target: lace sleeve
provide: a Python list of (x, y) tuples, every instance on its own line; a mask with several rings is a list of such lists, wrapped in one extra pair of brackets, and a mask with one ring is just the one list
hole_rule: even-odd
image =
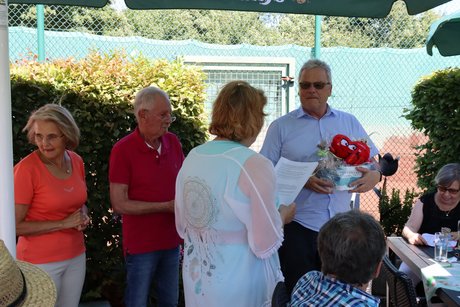
[(250, 218), (247, 220), (246, 225), (248, 232), (248, 241), (251, 249), (258, 258), (266, 258), (273, 254), (281, 245), (283, 238), (281, 218), (277, 209), (276, 202), (276, 182), (273, 165), (269, 160), (258, 154), (249, 158), (245, 163), (238, 182), (240, 188), (243, 192), (250, 200)]

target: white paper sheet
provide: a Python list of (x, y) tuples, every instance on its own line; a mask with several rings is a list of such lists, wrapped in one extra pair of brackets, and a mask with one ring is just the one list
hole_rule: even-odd
[(281, 157), (275, 167), (275, 171), (277, 180), (277, 191), (279, 199), (281, 204), (291, 204), (295, 199), (305, 184), (316, 168), (319, 162), (300, 162), (292, 161), (283, 157)]
[[(428, 246), (434, 247), (434, 235), (432, 234), (427, 233), (423, 233), (422, 236), (425, 240), (426, 241)], [(453, 240), (450, 240), (449, 242), (449, 246), (451, 247), (455, 247), (457, 245), (457, 241)]]

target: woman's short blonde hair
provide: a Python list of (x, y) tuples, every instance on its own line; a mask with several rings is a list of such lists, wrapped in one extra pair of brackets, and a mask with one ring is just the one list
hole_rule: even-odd
[(228, 83), (221, 89), (215, 101), (213, 106), (211, 123), (209, 128), (209, 132), (214, 135), (234, 141), (238, 142), (248, 138), (257, 136), (259, 133), (264, 123), (264, 118), (266, 114), (263, 111), (264, 106), (266, 105), (267, 99), (262, 90), (252, 87), (248, 82), (237, 80)]
[(80, 131), (71, 113), (67, 109), (62, 106), (55, 104), (46, 104), (35, 111), (31, 114), (26, 125), (22, 131), (27, 131), (27, 135), (28, 139), (31, 144), (37, 145), (35, 141), (35, 136), (34, 123), (37, 121), (50, 121), (55, 123), (58, 127), (61, 132), (65, 137), (66, 143), (66, 148), (72, 150), (78, 146), (80, 138)]

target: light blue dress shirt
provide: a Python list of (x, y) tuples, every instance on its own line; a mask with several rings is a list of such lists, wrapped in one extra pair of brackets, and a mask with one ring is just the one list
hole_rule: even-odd
[[(320, 119), (315, 118), (304, 112), (303, 108), (301, 107), (273, 121), (269, 127), (260, 153), (272, 161), (275, 166), (281, 156), (293, 161), (310, 162), (317, 161), (321, 158), (317, 154), (321, 140), (330, 142), (336, 134), (343, 134), (354, 140), (363, 139), (367, 140), (372, 157), (378, 155), (378, 150), (356, 117), (348, 113), (334, 109), (328, 106), (326, 114)], [(334, 190), (333, 194), (320, 194), (308, 189), (302, 189), (295, 201), (296, 205), (296, 215), (294, 220), (305, 227), (318, 232), (322, 225), (337, 213), (348, 211), (350, 208), (351, 192)]]

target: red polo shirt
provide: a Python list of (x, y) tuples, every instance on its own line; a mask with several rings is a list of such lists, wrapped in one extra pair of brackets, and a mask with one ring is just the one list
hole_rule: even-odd
[[(181, 145), (177, 137), (169, 131), (161, 137), (161, 154), (156, 150), (148, 147), (137, 129), (135, 131), (118, 141), (114, 146), (111, 152), (109, 170), (109, 182), (128, 185), (128, 197), (132, 200), (151, 202), (163, 202), (175, 199), (175, 181), (184, 159)], [(124, 253), (137, 254), (175, 248), (182, 242), (176, 231), (174, 213), (151, 213), (142, 215), (135, 215), (123, 214), (122, 219), (123, 249)]]

